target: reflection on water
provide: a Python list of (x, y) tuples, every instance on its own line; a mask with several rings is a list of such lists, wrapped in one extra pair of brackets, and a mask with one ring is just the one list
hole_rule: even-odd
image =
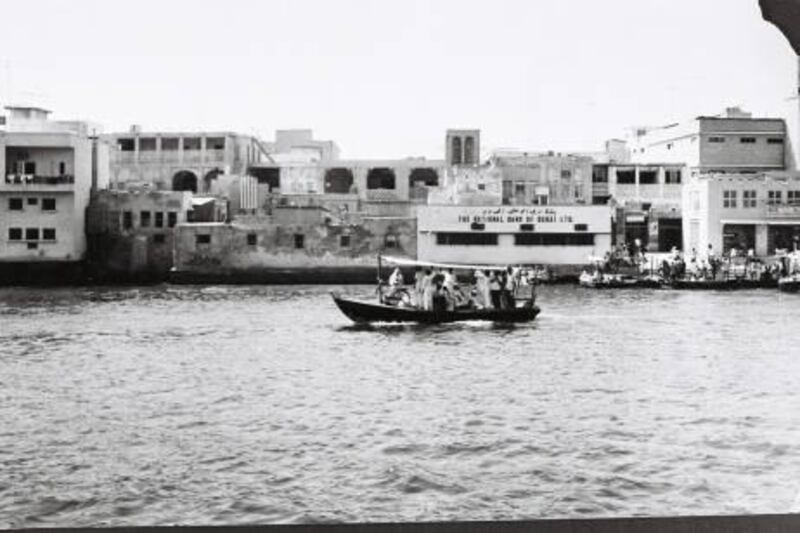
[[(330, 302), (329, 287), (163, 287), (0, 291), (0, 527), (424, 520), (774, 512), (791, 511), (800, 491), (799, 327), (800, 297), (769, 291), (718, 293), (667, 291), (589, 291), (568, 287), (543, 287), (538, 302), (543, 311), (534, 323), (354, 326)], [(374, 298), (372, 287), (335, 288), (350, 296)]]

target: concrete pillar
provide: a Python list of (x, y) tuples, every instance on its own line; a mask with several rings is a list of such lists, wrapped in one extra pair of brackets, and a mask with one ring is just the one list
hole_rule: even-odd
[(663, 166), (658, 167), (657, 181), (659, 185), (659, 198), (664, 199), (665, 175), (665, 170)]
[(755, 228), (755, 254), (762, 257), (769, 255), (768, 244), (768, 226), (765, 224), (757, 224)]
[(640, 168), (637, 164), (635, 167), (635, 196), (637, 200), (641, 200), (640, 189)]

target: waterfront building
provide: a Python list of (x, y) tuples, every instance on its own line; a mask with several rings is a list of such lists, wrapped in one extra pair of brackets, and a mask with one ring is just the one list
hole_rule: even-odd
[(417, 247), (420, 260), (447, 263), (486, 264), (539, 264), (578, 268), (589, 263), (591, 256), (602, 256), (611, 250), (611, 206), (545, 205), (513, 206), (496, 205), (492, 206), (429, 205), (420, 207), (417, 212), (417, 224), (418, 228)]
[(699, 116), (692, 120), (655, 128), (639, 128), (634, 131), (631, 141), (631, 161), (639, 163), (657, 162), (685, 164), (692, 175), (706, 172), (725, 173), (737, 173), (792, 169), (792, 156), (788, 144), (785, 121), (781, 118), (759, 118), (736, 107), (730, 107), (722, 114), (711, 116)]
[(592, 204), (601, 205), (610, 202), (615, 206), (615, 242), (633, 243), (637, 238), (647, 251), (662, 252), (669, 251), (674, 247), (681, 248), (683, 244), (681, 214), (682, 197), (681, 192), (683, 182), (687, 173), (685, 165), (678, 163), (630, 163), (626, 164), (614, 163), (597, 163), (592, 166)]
[(269, 152), (260, 140), (253, 136), (230, 132), (197, 131), (193, 132), (144, 132), (137, 126), (133, 126), (128, 133), (111, 133), (104, 137), (113, 147), (111, 161), (111, 186), (118, 189), (151, 185), (160, 190), (185, 190), (204, 193), (209, 191), (214, 181), (221, 175), (227, 174), (244, 175), (248, 166), (269, 157)]
[(772, 171), (759, 173), (706, 173), (690, 177), (683, 190), (683, 221), (685, 241), (684, 250), (704, 252), (710, 244), (716, 253), (726, 253), (736, 247), (741, 253), (752, 249), (757, 256), (771, 256), (781, 249), (791, 251), (800, 237), (800, 173), (787, 171)]
[(0, 261), (10, 263), (31, 263), (80, 264), (86, 251), (85, 214), (89, 202), (91, 190), (107, 187), (109, 179), (109, 152), (107, 144), (97, 138), (98, 128), (90, 123), (77, 121), (54, 121), (49, 119), (50, 111), (38, 107), (10, 106), (4, 131), (0, 131), (0, 166), (2, 177), (0, 181)]
[(447, 166), (451, 167), (462, 165), (472, 166), (480, 164), (480, 130), (476, 129), (447, 129), (445, 139), (445, 158)]

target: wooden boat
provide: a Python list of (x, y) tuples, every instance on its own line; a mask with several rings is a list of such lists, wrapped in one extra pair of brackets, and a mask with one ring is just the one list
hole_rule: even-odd
[(349, 318), (357, 323), (388, 322), (425, 323), (429, 324), (468, 321), (521, 322), (533, 321), (540, 312), (539, 307), (527, 301), (524, 305), (511, 309), (458, 309), (454, 311), (427, 311), (411, 307), (403, 307), (367, 302), (345, 298), (333, 292), (332, 297), (339, 309)]
[(782, 277), (778, 280), (778, 288), (780, 291), (794, 293), (800, 291), (800, 275), (795, 274), (795, 275), (786, 276)]
[(483, 309), (466, 306), (450, 310), (426, 310), (407, 304), (409, 298), (390, 301), (383, 294), (382, 289), (381, 268), (382, 260), (401, 266), (411, 265), (444, 268), (479, 270), (501, 270), (496, 266), (454, 265), (421, 262), (408, 259), (378, 256), (378, 302), (369, 302), (347, 298), (337, 293), (332, 293), (333, 300), (342, 313), (355, 322), (360, 324), (380, 322), (395, 323), (415, 323), (434, 324), (466, 321), (519, 322), (533, 321), (540, 312), (540, 308), (534, 304), (535, 292), (532, 287), (530, 297), (517, 302), (513, 308), (499, 309)]

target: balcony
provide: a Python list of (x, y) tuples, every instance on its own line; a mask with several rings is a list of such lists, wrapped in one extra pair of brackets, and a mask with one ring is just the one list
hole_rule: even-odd
[(44, 191), (56, 189), (71, 190), (75, 184), (75, 179), (73, 175), (44, 176), (40, 175), (18, 174), (8, 174), (0, 184), (0, 190), (23, 191)]

